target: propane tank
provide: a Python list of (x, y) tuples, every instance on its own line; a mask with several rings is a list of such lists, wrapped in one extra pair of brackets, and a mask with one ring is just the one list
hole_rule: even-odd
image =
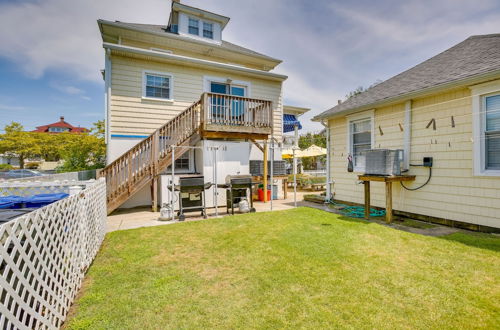
[(249, 204), (246, 198), (242, 198), (240, 202), (238, 204), (240, 214), (241, 213), (246, 213), (250, 211)]
[(158, 220), (163, 221), (167, 221), (172, 220), (172, 210), (169, 204), (165, 203), (163, 203), (161, 208), (160, 211), (160, 215), (158, 219)]

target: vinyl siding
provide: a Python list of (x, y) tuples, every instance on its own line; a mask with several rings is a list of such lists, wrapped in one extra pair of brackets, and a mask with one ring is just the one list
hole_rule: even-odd
[[(281, 82), (270, 81), (262, 79), (251, 78), (240, 74), (231, 74), (215, 71), (143, 60), (113, 55), (111, 59), (112, 63), (111, 89), (110, 134), (148, 135), (184, 110), (191, 104), (199, 99), (204, 90), (204, 76), (210, 76), (250, 82), (250, 93), (249, 97), (273, 101), (274, 113), (274, 133), (277, 138), (281, 138), (282, 128), (282, 103)], [(143, 70), (147, 70), (170, 73), (173, 77), (173, 102), (142, 99)]]
[[(433, 176), (428, 185), (416, 191), (408, 191), (395, 183), (393, 189), (393, 208), (397, 210), (493, 227), (500, 227), (500, 177), (485, 177), (473, 176), (472, 103), (470, 89), (465, 88), (414, 100), (412, 106), (412, 131), (410, 164), (421, 164), (424, 156), (434, 157)], [(332, 177), (335, 182), (334, 189), (336, 199), (363, 203), (363, 186), (357, 183), (357, 173), (347, 173), (347, 119), (343, 117), (329, 120), (331, 137)], [(403, 149), (403, 133), (398, 124), (404, 125), (404, 103), (375, 109), (375, 148)], [(383, 183), (372, 182), (372, 205), (385, 208), (385, 193)], [(409, 173), (416, 175), (416, 182), (406, 184), (414, 188), (427, 180), (428, 168), (412, 167)], [(436, 129), (425, 127), (433, 117), (436, 121)], [(455, 128), (451, 124), (451, 116), (454, 116)], [(384, 134), (379, 134), (379, 125)]]

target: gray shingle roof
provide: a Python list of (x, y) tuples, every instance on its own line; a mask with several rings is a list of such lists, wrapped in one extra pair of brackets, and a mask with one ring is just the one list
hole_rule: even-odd
[[(113, 22), (111, 21), (99, 20), (99, 22), (106, 23), (127, 28), (158, 34), (158, 33), (163, 34), (167, 33), (172, 36), (185, 40), (191, 41), (193, 40), (186, 37), (181, 36), (176, 33), (169, 32), (166, 25), (141, 24), (139, 23), (129, 23), (117, 21)], [(272, 61), (276, 62), (281, 63), (281, 60), (273, 58), (241, 46), (222, 40), (222, 43), (220, 45), (216, 44), (209, 44), (211, 47), (220, 48), (227, 50), (232, 51), (252, 56), (256, 56)]]
[(500, 70), (500, 34), (483, 35), (473, 36), (437, 55), (371, 88), (366, 91), (351, 98), (342, 103), (337, 105), (313, 118), (313, 120), (323, 119), (336, 114), (368, 106), (425, 89), (431, 88)]

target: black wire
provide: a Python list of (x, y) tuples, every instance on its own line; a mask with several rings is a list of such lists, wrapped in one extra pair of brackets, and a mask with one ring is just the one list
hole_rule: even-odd
[(425, 183), (424, 182), (421, 186), (414, 188), (410, 188), (405, 186), (401, 180), (400, 182), (401, 186), (405, 189), (410, 191), (414, 191), (419, 189), (423, 187), (428, 184), (431, 179), (432, 175), (432, 167), (429, 167), (429, 176)]

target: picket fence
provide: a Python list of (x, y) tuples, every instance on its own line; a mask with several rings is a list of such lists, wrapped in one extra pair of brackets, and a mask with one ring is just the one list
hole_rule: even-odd
[(85, 273), (93, 260), (104, 238), (106, 230), (106, 187), (104, 179), (86, 183), (85, 189), (76, 194), (0, 225), (0, 329), (57, 329), (61, 327), (80, 287)]

